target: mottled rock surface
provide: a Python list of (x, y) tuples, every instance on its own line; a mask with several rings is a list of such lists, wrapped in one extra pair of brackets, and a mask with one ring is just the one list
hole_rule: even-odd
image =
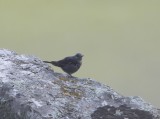
[(0, 52), (0, 119), (160, 119), (158, 109), (154, 108), (151, 104), (147, 103), (140, 98), (135, 96), (131, 97), (126, 97), (121, 95), (108, 86), (107, 86), (88, 78), (74, 78), (63, 74), (55, 73), (49, 65), (44, 63), (39, 59), (33, 56), (19, 55), (16, 53), (8, 50), (2, 49)]

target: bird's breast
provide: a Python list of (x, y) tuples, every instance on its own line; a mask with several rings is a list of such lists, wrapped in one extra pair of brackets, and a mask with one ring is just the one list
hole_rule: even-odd
[(79, 63), (73, 64), (66, 64), (63, 68), (62, 66), (63, 71), (67, 72), (67, 73), (71, 74), (75, 72), (80, 68), (81, 64), (80, 61)]

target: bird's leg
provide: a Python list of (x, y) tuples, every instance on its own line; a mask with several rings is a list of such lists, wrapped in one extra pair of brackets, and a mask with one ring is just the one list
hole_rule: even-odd
[(66, 77), (70, 78), (74, 78), (74, 76), (72, 76), (72, 75), (68, 73), (68, 76)]

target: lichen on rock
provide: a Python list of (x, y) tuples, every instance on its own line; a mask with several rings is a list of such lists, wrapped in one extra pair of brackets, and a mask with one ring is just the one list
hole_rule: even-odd
[(83, 78), (69, 77), (65, 74), (55, 73), (51, 67), (40, 59), (36, 57), (27, 55), (19, 55), (15, 52), (4, 49), (1, 49), (0, 52), (0, 119), (116, 119), (127, 118), (132, 119), (131, 117), (136, 117), (134, 119), (160, 119), (160, 114), (156, 108), (150, 104), (146, 102), (141, 98), (136, 96), (126, 97), (118, 93), (111, 88), (92, 79), (87, 78)]

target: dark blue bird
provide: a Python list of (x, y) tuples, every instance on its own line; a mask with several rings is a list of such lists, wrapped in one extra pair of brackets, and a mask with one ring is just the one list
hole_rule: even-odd
[(74, 73), (80, 69), (78, 68), (80, 68), (82, 63), (82, 59), (83, 55), (81, 53), (77, 53), (77, 54), (73, 56), (65, 57), (64, 59), (57, 61), (43, 61), (46, 63), (50, 63), (55, 66), (59, 67), (65, 72), (70, 75)]

